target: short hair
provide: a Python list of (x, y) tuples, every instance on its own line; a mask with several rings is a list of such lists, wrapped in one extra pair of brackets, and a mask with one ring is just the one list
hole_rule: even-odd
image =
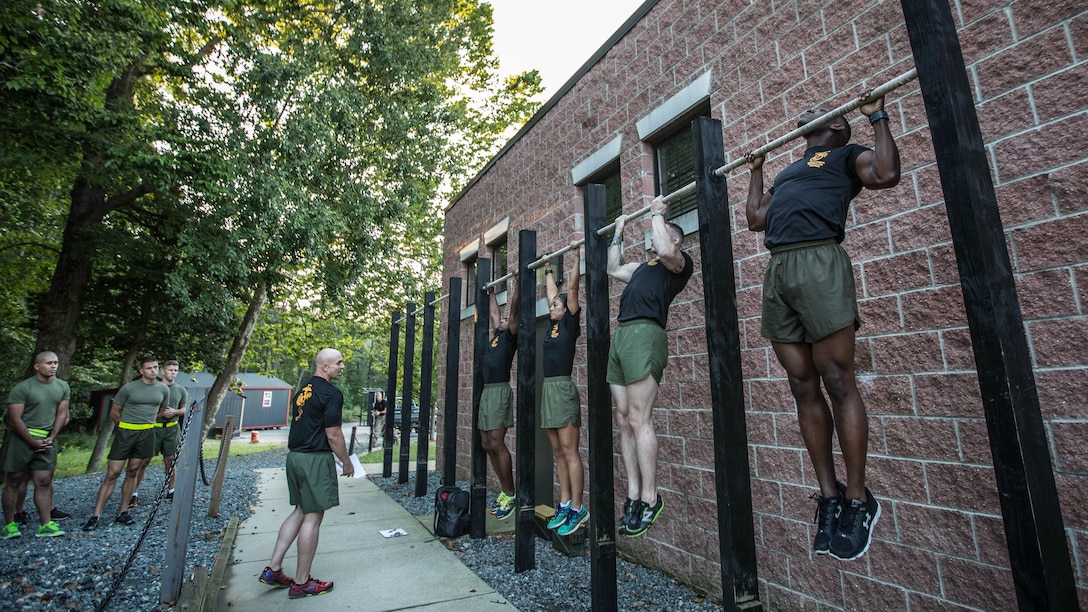
[(163, 367), (176, 366), (180, 367), (180, 365), (178, 361), (174, 360), (169, 360), (164, 363)]
[(157, 362), (158, 360), (156, 357), (146, 356), (141, 358), (139, 362), (140, 368), (144, 367), (147, 364), (153, 362)]
[(57, 357), (56, 353), (52, 351), (41, 351), (34, 356), (33, 364), (37, 364), (44, 363), (48, 356), (52, 356)]
[(682, 240), (685, 238), (685, 234), (683, 230), (680, 226), (675, 223), (671, 222), (667, 222), (666, 227), (671, 236), (678, 237)]

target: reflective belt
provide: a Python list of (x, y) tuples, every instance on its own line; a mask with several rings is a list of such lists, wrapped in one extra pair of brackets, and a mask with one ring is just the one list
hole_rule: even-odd
[(145, 430), (153, 428), (155, 425), (154, 423), (140, 424), (130, 423), (122, 421), (118, 425), (119, 428), (129, 430)]
[(46, 430), (33, 428), (28, 428), (28, 432), (33, 436), (41, 438), (45, 438), (49, 436), (51, 432)]
[(161, 422), (156, 422), (153, 426), (157, 428), (170, 427), (176, 426), (179, 423), (176, 421), (170, 421), (165, 423)]

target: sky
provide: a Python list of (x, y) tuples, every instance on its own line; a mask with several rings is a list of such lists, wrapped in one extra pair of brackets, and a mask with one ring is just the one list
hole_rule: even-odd
[(549, 99), (604, 43), (641, 5), (645, 0), (549, 0), (545, 2), (530, 0), (486, 0), (493, 8), (494, 30), (494, 49), (500, 61), (500, 72), (505, 75), (536, 69), (540, 72), (545, 90), (544, 99)]

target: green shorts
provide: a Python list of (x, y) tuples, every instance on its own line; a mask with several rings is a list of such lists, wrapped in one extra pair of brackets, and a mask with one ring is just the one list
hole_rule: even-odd
[(3, 459), (2, 468), (5, 473), (19, 473), (31, 471), (54, 471), (57, 463), (57, 453), (55, 444), (47, 452), (36, 452), (23, 440), (9, 430), (5, 433), (3, 445), (0, 449), (0, 455)]
[(132, 430), (119, 428), (115, 428), (114, 439), (107, 458), (111, 461), (133, 459), (149, 459), (155, 455), (155, 435), (154, 428), (139, 430)]
[(652, 375), (659, 384), (668, 361), (668, 348), (666, 332), (655, 322), (649, 319), (637, 319), (619, 323), (609, 351), (606, 379), (608, 384), (627, 385), (640, 381)]
[(334, 459), (332, 452), (296, 452), (292, 451), (287, 454), (286, 471), (290, 503), (301, 508), (304, 513), (322, 512), (339, 505), (338, 488)]
[(571, 425), (575, 427), (581, 427), (581, 402), (577, 387), (573, 383), (570, 376), (544, 377), (542, 389), (541, 411), (540, 424), (543, 429), (556, 429)]
[(484, 384), (479, 407), (478, 426), (479, 431), (491, 431), (514, 426), (512, 407), (512, 393), (508, 382)]
[(860, 325), (852, 265), (848, 254), (832, 239), (820, 241), (803, 242), (773, 248), (764, 278), (762, 304), (761, 335), (774, 342), (793, 343), (802, 342), (813, 343), (852, 324), (856, 330)]
[(172, 456), (176, 454), (180, 437), (180, 425), (175, 425), (168, 427), (155, 427), (155, 442), (154, 455)]

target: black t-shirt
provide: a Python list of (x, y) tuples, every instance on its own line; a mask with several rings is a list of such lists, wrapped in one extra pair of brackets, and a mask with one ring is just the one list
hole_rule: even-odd
[(288, 440), (288, 450), (299, 452), (328, 452), (332, 450), (325, 433), (325, 428), (342, 426), (343, 393), (324, 378), (314, 376), (294, 395), (291, 405), (291, 421)]
[(668, 309), (673, 300), (686, 285), (693, 272), (693, 260), (687, 253), (681, 252), (684, 262), (684, 267), (680, 273), (673, 273), (655, 257), (648, 262), (642, 264), (636, 269), (621, 295), (618, 320), (621, 322), (643, 318), (654, 320), (661, 328), (666, 328)]
[(792, 164), (778, 174), (770, 191), (772, 198), (766, 215), (764, 244), (769, 248), (793, 243), (833, 238), (839, 242), (843, 241), (847, 213), (850, 201), (859, 194), (863, 186), (856, 174), (856, 159), (868, 148), (855, 144), (849, 144), (843, 147), (832, 148), (825, 146), (812, 147), (806, 150), (802, 159)]
[[(376, 401), (373, 408), (374, 413), (384, 413), (386, 410), (386, 403), (384, 399)], [(376, 415), (381, 416), (381, 414)]]
[(580, 322), (581, 308), (577, 314), (572, 314), (566, 306), (563, 315), (558, 321), (550, 321), (551, 326), (547, 332), (543, 341), (543, 373), (544, 377), (559, 376), (568, 376), (572, 373), (576, 341), (580, 333)]
[(497, 331), (485, 349), (482, 367), (483, 384), (510, 382), (510, 374), (513, 358), (517, 348), (516, 335), (510, 333), (508, 329)]

